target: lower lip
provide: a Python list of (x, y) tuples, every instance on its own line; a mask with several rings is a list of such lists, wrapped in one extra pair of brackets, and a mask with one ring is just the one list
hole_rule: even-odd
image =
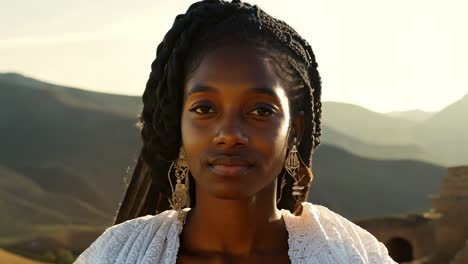
[(211, 165), (210, 168), (214, 173), (223, 176), (237, 176), (245, 174), (251, 167), (252, 166), (232, 165)]

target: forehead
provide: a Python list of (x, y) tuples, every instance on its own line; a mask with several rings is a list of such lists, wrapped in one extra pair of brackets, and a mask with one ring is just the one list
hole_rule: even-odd
[(243, 45), (231, 45), (223, 47), (217, 48), (204, 54), (196, 68), (189, 74), (184, 89), (186, 95), (192, 86), (201, 84), (222, 88), (235, 87), (239, 88), (244, 87), (275, 87), (279, 86), (280, 81), (273, 69), (270, 60), (261, 55), (256, 48)]

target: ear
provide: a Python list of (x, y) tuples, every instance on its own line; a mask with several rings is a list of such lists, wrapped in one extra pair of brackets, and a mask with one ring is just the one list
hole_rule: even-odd
[(304, 128), (304, 111), (300, 111), (299, 113), (292, 117), (292, 125), (290, 137), (290, 142), (293, 143), (294, 141), (294, 137), (296, 140), (296, 142), (298, 145), (301, 140), (303, 134)]

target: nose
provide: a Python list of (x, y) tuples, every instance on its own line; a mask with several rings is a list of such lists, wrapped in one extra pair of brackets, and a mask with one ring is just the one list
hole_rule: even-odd
[(222, 147), (228, 148), (240, 146), (247, 145), (248, 141), (248, 137), (244, 132), (243, 122), (241, 117), (239, 117), (235, 114), (231, 114), (229, 115), (225, 115), (219, 122), (217, 128), (217, 132), (213, 140), (216, 145)]

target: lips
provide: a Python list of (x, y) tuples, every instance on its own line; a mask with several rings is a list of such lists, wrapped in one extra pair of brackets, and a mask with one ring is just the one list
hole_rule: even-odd
[(246, 174), (246, 173), (250, 168), (251, 170), (251, 166), (231, 165), (211, 165), (210, 168), (212, 172), (218, 175), (225, 176), (240, 176)]
[(208, 159), (208, 164), (211, 171), (216, 174), (222, 176), (240, 176), (246, 174), (248, 170), (250, 170), (253, 166), (252, 162), (247, 159), (243, 158), (239, 156), (225, 155), (219, 155), (221, 156), (216, 156)]

